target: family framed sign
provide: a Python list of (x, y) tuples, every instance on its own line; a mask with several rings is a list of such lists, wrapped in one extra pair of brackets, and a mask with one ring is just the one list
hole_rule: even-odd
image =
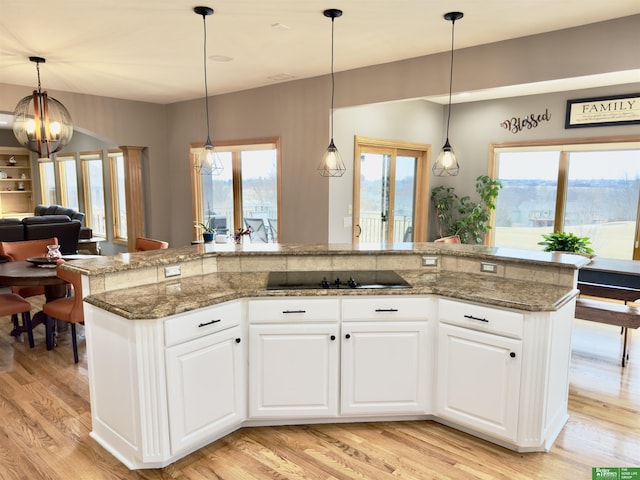
[(633, 94), (569, 100), (568, 99), (567, 104), (565, 124), (565, 129), (573, 128), (606, 126), (640, 124), (640, 93)]

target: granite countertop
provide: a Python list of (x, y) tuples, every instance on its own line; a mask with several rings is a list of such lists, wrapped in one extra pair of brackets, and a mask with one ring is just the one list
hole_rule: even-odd
[(111, 291), (89, 296), (84, 301), (93, 305), (128, 319), (158, 319), (240, 298), (255, 297), (302, 296), (405, 295), (427, 295), (432, 294), (495, 306), (530, 311), (555, 311), (577, 295), (578, 290), (564, 288), (553, 285), (495, 278), (472, 274), (458, 274), (453, 272), (428, 273), (412, 270), (396, 272), (412, 285), (411, 289), (282, 290), (278, 291), (266, 290), (268, 272), (246, 273), (219, 273), (188, 277), (137, 287)]
[(507, 260), (511, 262), (535, 265), (557, 265), (566, 268), (578, 269), (588, 263), (589, 259), (578, 255), (558, 253), (550, 253), (480, 245), (450, 244), (425, 242), (427, 243), (359, 244), (254, 244), (243, 245), (207, 243), (153, 251), (127, 253), (81, 260), (66, 264), (63, 268), (89, 276), (131, 270), (153, 266), (168, 265), (208, 257), (250, 256), (265, 255), (273, 256), (336, 255), (371, 254), (380, 255), (442, 255), (474, 258), (482, 260)]

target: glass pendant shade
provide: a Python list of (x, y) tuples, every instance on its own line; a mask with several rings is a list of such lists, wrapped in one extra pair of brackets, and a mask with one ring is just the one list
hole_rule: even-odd
[(223, 170), (223, 165), (208, 136), (208, 138), (200, 154), (195, 167), (198, 172), (203, 175), (219, 175)]
[(454, 151), (449, 142), (448, 137), (440, 152), (432, 168), (434, 175), (439, 176), (456, 176), (459, 172), (459, 166)]
[(37, 153), (40, 158), (49, 158), (51, 154), (58, 151), (68, 144), (73, 135), (73, 126), (71, 115), (62, 103), (53, 98), (48, 96), (46, 91), (42, 92), (40, 85), (39, 63), (44, 63), (45, 59), (38, 57), (30, 57), (30, 60), (38, 63), (38, 90), (34, 90), (32, 95), (25, 97), (18, 102), (14, 111), (13, 132), (18, 142), (30, 150)]
[(346, 169), (345, 165), (338, 150), (333, 141), (332, 138), (326, 151), (318, 168), (319, 173), (324, 177), (340, 177), (345, 173)]

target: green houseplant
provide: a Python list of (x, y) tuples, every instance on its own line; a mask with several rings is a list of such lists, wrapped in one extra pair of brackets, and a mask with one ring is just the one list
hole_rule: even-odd
[(203, 241), (208, 242), (212, 242), (216, 233), (216, 232), (215, 228), (203, 223), (199, 223), (193, 226), (196, 228), (202, 229), (203, 233), (202, 232), (203, 240)]
[(431, 191), (431, 202), (435, 209), (438, 226), (438, 233), (440, 237), (459, 235), (461, 243), (468, 243), (472, 241), (478, 244), (482, 243), (484, 235), (491, 227), (488, 223), (490, 219), (491, 211), (495, 209), (499, 191), (503, 186), (499, 180), (483, 175), (476, 178), (475, 188), (481, 200), (475, 203), (469, 196), (459, 197), (455, 192), (453, 187), (446, 187), (442, 186), (436, 187)]
[(543, 246), (545, 252), (549, 252), (558, 251), (574, 253), (585, 254), (590, 257), (594, 250), (588, 246), (591, 244), (590, 238), (577, 236), (570, 232), (555, 232), (548, 234), (543, 234), (542, 236), (544, 240), (537, 244)]

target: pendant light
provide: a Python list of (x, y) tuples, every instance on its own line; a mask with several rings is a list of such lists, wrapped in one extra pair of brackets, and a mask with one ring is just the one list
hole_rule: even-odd
[(25, 97), (18, 102), (14, 111), (13, 130), (15, 136), (19, 143), (34, 152), (38, 153), (39, 157), (45, 159), (65, 146), (71, 140), (73, 133), (73, 126), (71, 116), (63, 104), (52, 97), (48, 96), (46, 91), (42, 91), (41, 86), (39, 65), (46, 62), (45, 58), (30, 55), (29, 60), (36, 63), (38, 82), (38, 89), (33, 91), (33, 95)]
[(210, 138), (209, 107), (207, 76), (207, 40), (206, 17), (214, 13), (213, 8), (202, 6), (196, 6), (193, 10), (197, 15), (201, 15), (203, 19), (203, 26), (204, 36), (203, 49), (204, 55), (203, 59), (204, 71), (205, 99), (206, 122), (207, 128), (207, 137), (203, 149), (195, 163), (194, 167), (196, 171), (202, 175), (220, 175), (223, 169), (222, 163), (215, 150)]
[(454, 35), (455, 21), (460, 19), (464, 16), (462, 12), (449, 12), (444, 15), (444, 19), (452, 22), (451, 39), (450, 83), (449, 88), (448, 114), (446, 134), (446, 141), (432, 168), (434, 175), (439, 176), (456, 176), (459, 172), (459, 166), (454, 151), (449, 142), (449, 129), (451, 114), (451, 102), (452, 92), (453, 70), (454, 48)]
[(318, 168), (320, 175), (324, 177), (340, 177), (345, 173), (346, 169), (345, 165), (341, 158), (340, 154), (334, 143), (333, 134), (334, 96), (335, 89), (334, 68), (334, 22), (335, 18), (342, 16), (342, 10), (336, 9), (328, 9), (323, 12), (325, 17), (331, 18), (332, 25), (331, 34), (331, 99), (330, 122), (330, 131), (331, 139), (326, 151)]

